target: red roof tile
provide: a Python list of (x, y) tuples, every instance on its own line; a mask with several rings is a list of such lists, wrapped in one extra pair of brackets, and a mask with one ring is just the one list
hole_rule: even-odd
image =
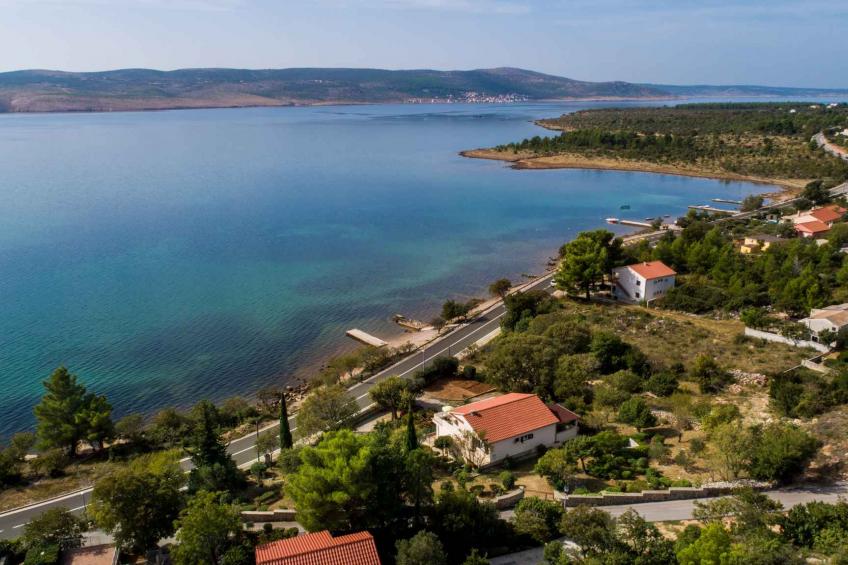
[(845, 214), (846, 210), (836, 205), (823, 207), (810, 211), (810, 215), (822, 222), (831, 223), (842, 218)]
[(485, 440), (489, 442), (495, 442), (520, 435), (554, 424), (558, 423), (558, 419), (537, 395), (530, 394), (511, 393), (476, 402), (456, 408), (452, 413), (462, 415), (478, 435), (483, 435)]
[(825, 223), (818, 220), (808, 222), (800, 223), (795, 225), (795, 229), (801, 232), (813, 234), (823, 233), (829, 231), (830, 227)]
[(573, 422), (580, 420), (579, 415), (564, 407), (558, 404), (549, 404), (548, 407), (558, 420), (561, 423), (565, 424)]
[(335, 537), (327, 531), (321, 531), (274, 542), (256, 547), (256, 565), (380, 565), (379, 559), (373, 537), (366, 531)]
[(647, 280), (669, 276), (673, 276), (677, 273), (661, 261), (649, 261), (651, 262), (646, 262), (629, 265), (627, 266), (639, 275)]

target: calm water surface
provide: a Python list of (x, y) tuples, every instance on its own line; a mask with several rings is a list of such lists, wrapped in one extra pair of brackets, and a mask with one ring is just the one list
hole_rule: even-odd
[(601, 227), (606, 216), (626, 214), (633, 219), (685, 212), (685, 206), (721, 196), (739, 198), (759, 188), (749, 184), (647, 174), (588, 171), (514, 171), (497, 162), (463, 159), (458, 150), (497, 144), (544, 132), (529, 121), (591, 105), (581, 104), (388, 106), (174, 111), (149, 114), (0, 115), (0, 436), (33, 425), (31, 409), (42, 391), (41, 382), (57, 365), (65, 364), (93, 390), (108, 395), (118, 414), (238, 394), (249, 395), (263, 384), (288, 378), (338, 350), (353, 347), (342, 334), (354, 325), (384, 337), (399, 333), (389, 320), (394, 312), (431, 319), (444, 298), (480, 296), (493, 278), (541, 272), (547, 256), (582, 229)]

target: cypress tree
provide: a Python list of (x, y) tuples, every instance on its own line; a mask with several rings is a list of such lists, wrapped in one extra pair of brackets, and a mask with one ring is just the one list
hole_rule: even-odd
[(414, 414), (413, 410), (414, 406), (414, 400), (410, 398), (408, 406), (407, 424), (406, 445), (407, 451), (410, 452), (418, 448), (418, 440), (414, 422)]
[(280, 420), (279, 424), (280, 430), (279, 434), (280, 438), (280, 444), (281, 450), (290, 449), (293, 445), (292, 435), (290, 429), (287, 411), (286, 398), (285, 393), (281, 393), (280, 410), (279, 416)]

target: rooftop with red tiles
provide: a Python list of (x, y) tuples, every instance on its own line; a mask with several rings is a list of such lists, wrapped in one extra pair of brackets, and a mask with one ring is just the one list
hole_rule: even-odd
[(456, 408), (452, 413), (462, 415), (478, 435), (484, 435), (486, 441), (495, 442), (527, 433), (559, 422), (559, 420), (537, 395), (532, 394), (511, 393), (476, 402)]
[(829, 231), (830, 227), (825, 223), (818, 220), (808, 222), (800, 223), (795, 225), (795, 229), (800, 232), (813, 234), (822, 233)]
[(838, 205), (831, 205), (811, 210), (809, 214), (821, 222), (830, 223), (840, 219), (845, 215), (846, 210)]
[(366, 531), (335, 537), (327, 531), (306, 534), (258, 546), (255, 551), (257, 565), (380, 565), (379, 559), (373, 537), (370, 533)]
[(642, 277), (648, 280), (676, 275), (676, 272), (666, 265), (661, 261), (652, 261), (628, 265), (628, 267)]

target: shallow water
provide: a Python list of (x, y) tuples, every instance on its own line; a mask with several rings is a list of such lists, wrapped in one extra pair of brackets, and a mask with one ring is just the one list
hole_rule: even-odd
[(342, 333), (355, 326), (385, 337), (399, 332), (388, 319), (396, 312), (430, 320), (444, 298), (480, 296), (491, 279), (541, 272), (547, 257), (580, 230), (600, 227), (609, 215), (641, 219), (662, 214), (681, 215), (688, 204), (707, 203), (713, 196), (738, 198), (764, 188), (742, 183), (649, 174), (593, 171), (514, 171), (497, 162), (460, 158), (458, 150), (493, 145), (545, 132), (530, 121), (593, 104), (382, 106), (176, 111), (148, 113), (0, 116), (0, 386), (0, 436), (33, 425), (31, 409), (42, 391), (41, 382), (57, 365), (65, 364), (93, 390), (108, 395), (118, 414), (254, 392), (259, 386), (291, 376), (336, 351), (354, 346)]

